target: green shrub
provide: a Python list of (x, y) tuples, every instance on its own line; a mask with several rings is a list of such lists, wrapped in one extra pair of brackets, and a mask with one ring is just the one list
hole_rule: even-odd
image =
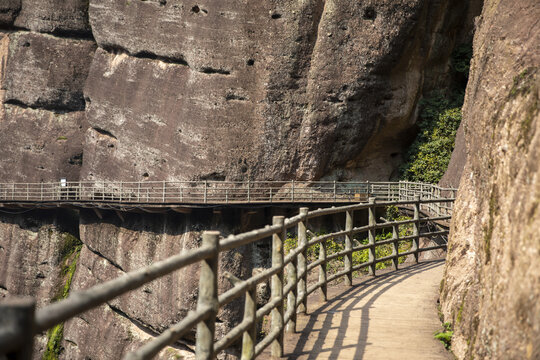
[[(340, 252), (345, 250), (345, 243), (343, 238), (331, 238), (325, 241), (326, 245), (327, 256)], [(327, 270), (330, 275), (344, 269), (344, 260), (342, 255), (327, 263)], [(352, 257), (353, 266), (367, 262), (369, 259), (369, 253), (368, 249), (353, 252)], [(392, 243), (375, 247), (375, 252), (376, 258), (381, 258), (392, 254)], [(307, 250), (307, 259), (308, 263), (314, 262), (318, 259), (319, 255), (320, 244), (311, 245)], [(286, 255), (298, 246), (298, 238), (289, 234), (284, 244), (284, 250)], [(376, 232), (375, 242), (392, 239), (392, 232), (382, 229)], [(400, 225), (398, 230), (400, 238), (412, 234), (412, 224)], [(401, 253), (409, 250), (412, 246), (412, 240), (398, 241), (398, 251)], [(353, 240), (353, 247), (368, 244), (369, 240), (365, 235), (362, 238), (359, 233)], [(377, 263), (376, 269), (384, 269), (392, 264), (392, 260), (387, 260), (389, 261)], [(409, 217), (399, 216), (399, 211), (393, 220), (397, 221), (410, 219)], [(399, 257), (399, 263), (403, 263), (406, 257)], [(314, 235), (317, 236), (324, 235), (324, 232), (319, 232)], [(308, 235), (308, 241), (312, 238)], [(367, 272), (366, 268), (361, 272)]]
[[(60, 277), (66, 281), (57, 291), (56, 295), (53, 297), (52, 302), (55, 302), (67, 298), (68, 296), (82, 246), (82, 241), (69, 233), (60, 233), (61, 241), (58, 255), (60, 263)], [(47, 335), (47, 342), (45, 351), (43, 357), (44, 360), (57, 360), (63, 350), (62, 344), (64, 324), (61, 323), (48, 330)]]
[(450, 349), (451, 345), (452, 335), (453, 337), (452, 325), (449, 323), (444, 323), (443, 326), (443, 330), (439, 331), (434, 334), (435, 339), (436, 339), (442, 342), (447, 350)]
[(462, 116), (460, 107), (462, 103), (462, 99), (450, 99), (441, 92), (435, 92), (421, 101), (421, 109), (420, 119), (418, 125), (420, 130), (416, 138), (406, 153), (406, 161), (400, 168), (401, 175), (405, 180), (433, 183), (437, 183), (444, 174), (448, 166), (453, 149), (457, 130), (461, 121)]
[(420, 103), (420, 117), (418, 121), (419, 133), (405, 155), (405, 162), (400, 168), (400, 175), (403, 180), (437, 183), (446, 171), (454, 146), (456, 133), (462, 118), (461, 109), (468, 80), (470, 67), (470, 63), (473, 51), (471, 42), (457, 45), (452, 53), (450, 61), (450, 69), (451, 81), (448, 87), (430, 92)]

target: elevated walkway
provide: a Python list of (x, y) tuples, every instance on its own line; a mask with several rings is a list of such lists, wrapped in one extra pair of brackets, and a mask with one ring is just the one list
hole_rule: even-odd
[[(278, 181), (236, 182), (214, 181), (190, 181), (109, 182), (105, 181), (83, 182), (69, 182), (62, 181), (51, 183), (0, 183), (0, 208), (13, 209), (83, 208), (106, 209), (135, 212), (162, 212), (171, 210), (183, 213), (195, 208), (212, 207), (254, 207), (275, 206), (298, 207), (304, 206), (323, 207), (361, 203), (367, 201), (369, 197), (376, 197), (378, 201), (413, 200), (418, 195), (423, 200), (455, 197), (455, 189), (445, 189), (432, 184), (405, 182), (346, 182), (326, 181), (300, 182), (294, 181), (282, 182)], [(433, 202), (422, 206), (421, 210), (440, 216), (450, 215), (452, 204)]]

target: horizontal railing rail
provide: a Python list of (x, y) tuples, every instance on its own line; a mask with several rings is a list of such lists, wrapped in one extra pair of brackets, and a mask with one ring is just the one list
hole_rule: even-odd
[(306, 182), (255, 181), (249, 182), (201, 181), (197, 182), (179, 181), (154, 181), (136, 182), (83, 181), (79, 182), (17, 183), (0, 183), (0, 202), (74, 202), (140, 204), (216, 204), (252, 203), (307, 202), (330, 203), (367, 201), (368, 196), (375, 196), (382, 201), (388, 201), (400, 199), (411, 199), (415, 195), (432, 198), (449, 197), (448, 194), (455, 196), (455, 189), (442, 188), (435, 185), (409, 182), (326, 182), (322, 181)]
[[(146, 283), (195, 263), (201, 263), (197, 309), (189, 312), (185, 318), (132, 353), (126, 355), (125, 359), (149, 359), (165, 347), (174, 343), (196, 326), (196, 355), (198, 359), (213, 359), (220, 352), (241, 341), (241, 359), (253, 359), (270, 345), (273, 357), (283, 356), (283, 333), (296, 331), (296, 313), (306, 311), (308, 295), (319, 289), (323, 300), (327, 299), (327, 287), (329, 282), (343, 277), (347, 285), (352, 285), (353, 272), (366, 269), (368, 274), (376, 275), (378, 263), (384, 262), (398, 270), (401, 257), (412, 255), (417, 263), (421, 252), (446, 248), (446, 241), (421, 249), (420, 239), (439, 239), (448, 235), (448, 229), (422, 230), (422, 224), (450, 219), (452, 209), (454, 189), (442, 189), (430, 185), (400, 182), (387, 184), (385, 188), (373, 188), (373, 192), (384, 190), (386, 196), (383, 201), (371, 196), (368, 202), (311, 211), (303, 207), (296, 216), (286, 219), (282, 216), (274, 216), (272, 225), (245, 233), (221, 238), (219, 232), (207, 231), (203, 233), (201, 247), (184, 252), (88, 289), (73, 292), (68, 298), (35, 310), (35, 301), (6, 302), (0, 305), (0, 352), (15, 354), (22, 359), (30, 359), (33, 336), (88, 310), (105, 303)], [(217, 287), (219, 253), (272, 237), (272, 266), (260, 273), (243, 280), (225, 273), (233, 287), (219, 295)], [(238, 297), (244, 297), (244, 318), (219, 339), (215, 339), (216, 315), (219, 309)], [(313, 219), (336, 214), (345, 214), (345, 229), (328, 234), (314, 235), (308, 229), (308, 222)], [(409, 209), (412, 213), (411, 219), (380, 222), (376, 218), (376, 209), (392, 206)], [(264, 306), (257, 308), (255, 296), (256, 284), (271, 279), (271, 298)], [(269, 332), (261, 339), (257, 338), (257, 324), (269, 313), (271, 318)], [(298, 244), (285, 255), (284, 247), (288, 230), (296, 232)], [(354, 227), (354, 211), (368, 211), (368, 225)], [(334, 239), (342, 239), (343, 249), (329, 254), (328, 243)], [(355, 262), (354, 254), (367, 251), (367, 260), (360, 263)], [(318, 271), (318, 280), (308, 285), (309, 271)], [(318, 258), (308, 258), (308, 249), (318, 246)], [(384, 256), (378, 255), (377, 250), (390, 245), (390, 249)], [(329, 265), (337, 261), (340, 269), (330, 272)], [(383, 233), (392, 235), (381, 238), (376, 237)]]

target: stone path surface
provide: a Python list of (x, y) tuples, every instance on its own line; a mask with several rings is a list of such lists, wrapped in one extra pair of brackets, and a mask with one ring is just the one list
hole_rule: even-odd
[[(308, 298), (308, 315), (298, 315), (297, 334), (285, 334), (285, 349), (283, 359), (353, 359), (357, 360), (364, 359), (404, 360), (413, 359), (443, 359), (447, 360), (452, 358), (439, 341), (435, 340), (433, 334), (442, 327), (437, 314), (438, 289), (443, 273), (444, 261), (438, 260), (411, 265), (396, 272), (389, 272), (373, 278), (358, 278), (352, 287), (338, 286), (329, 288), (329, 301), (320, 303), (317, 296)], [(268, 349), (259, 358), (270, 359), (270, 353)]]

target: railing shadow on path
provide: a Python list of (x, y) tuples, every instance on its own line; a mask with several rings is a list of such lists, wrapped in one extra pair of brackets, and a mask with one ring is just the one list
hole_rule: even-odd
[[(297, 341), (296, 337), (289, 339), (289, 344), (295, 340), (296, 344), (291, 352), (285, 353), (283, 358), (291, 360), (300, 357), (310, 360), (316, 359), (322, 354), (329, 359), (339, 359), (342, 351), (346, 349), (354, 349), (354, 359), (363, 359), (367, 343), (368, 331), (370, 324), (369, 313), (374, 303), (391, 288), (407, 279), (425, 271), (444, 265), (444, 259), (437, 260), (429, 260), (390, 272), (379, 275), (367, 279), (363, 278), (360, 283), (356, 284), (320, 305), (317, 309), (309, 314), (309, 319), (301, 332), (299, 332)], [(354, 310), (361, 310), (360, 330), (356, 345), (348, 345), (343, 343), (343, 337), (329, 338), (329, 332), (336, 329), (338, 333), (345, 332), (349, 329), (350, 315)], [(341, 320), (338, 326), (332, 325), (337, 313), (341, 313)], [(325, 319), (319, 329), (318, 316), (326, 314)], [(307, 344), (312, 340), (313, 334), (317, 334), (317, 338), (311, 347)], [(370, 295), (370, 299), (364, 304), (358, 307), (362, 300)], [(344, 309), (340, 308), (345, 305)]]

